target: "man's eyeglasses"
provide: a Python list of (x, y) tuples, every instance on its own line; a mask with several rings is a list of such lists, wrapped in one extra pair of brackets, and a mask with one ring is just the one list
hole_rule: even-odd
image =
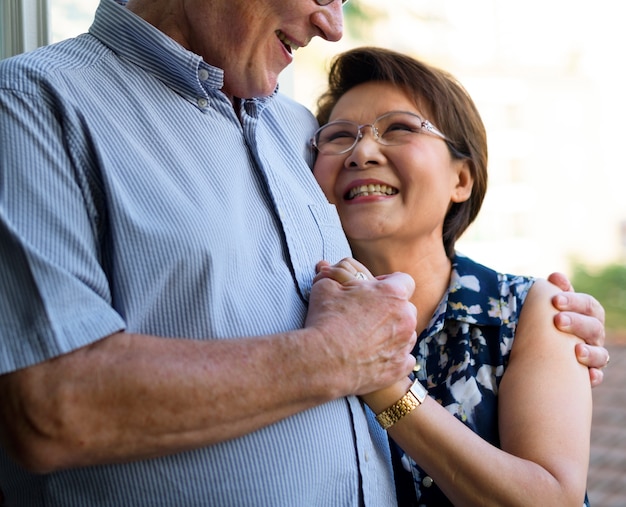
[[(316, 3), (321, 6), (325, 6), (328, 5), (334, 1), (335, 0), (315, 0)], [(342, 0), (342, 5), (346, 3), (349, 0)]]
[(428, 121), (413, 113), (400, 111), (391, 111), (375, 119), (373, 123), (360, 125), (352, 121), (340, 120), (328, 123), (317, 130), (310, 142), (319, 152), (325, 155), (338, 155), (346, 153), (352, 150), (363, 136), (363, 127), (370, 127), (374, 138), (381, 144), (391, 146), (410, 142), (413, 135), (422, 133), (434, 135), (448, 142), (445, 135), (441, 132)]

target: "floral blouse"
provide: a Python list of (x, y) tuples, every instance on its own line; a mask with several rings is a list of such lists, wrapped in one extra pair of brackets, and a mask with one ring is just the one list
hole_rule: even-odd
[[(458, 254), (453, 260), (450, 285), (428, 326), (420, 336), (414, 351), (420, 368), (416, 376), (427, 388), (430, 395), (460, 420), (491, 444), (499, 447), (497, 404), (498, 388), (509, 359), (518, 320), (524, 301), (535, 280), (530, 277), (501, 274)], [(399, 506), (443, 506), (452, 505), (429, 476), (424, 472), (392, 442)]]

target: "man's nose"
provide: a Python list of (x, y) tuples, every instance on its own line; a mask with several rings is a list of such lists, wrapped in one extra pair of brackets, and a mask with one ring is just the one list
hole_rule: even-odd
[(329, 41), (334, 42), (338, 41), (342, 38), (343, 32), (343, 16), (342, 1), (335, 0), (329, 4), (318, 9), (313, 14), (311, 20), (314, 25), (318, 28), (320, 32), (319, 36)]

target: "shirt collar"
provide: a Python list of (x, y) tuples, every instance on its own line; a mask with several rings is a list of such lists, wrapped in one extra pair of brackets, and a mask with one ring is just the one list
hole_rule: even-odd
[[(188, 50), (141, 18), (125, 8), (126, 0), (101, 0), (95, 15), (94, 22), (88, 31), (122, 58), (138, 66), (154, 76), (176, 92), (196, 104), (200, 96), (209, 99), (208, 95), (211, 90), (221, 90), (224, 83), (224, 73), (222, 69), (209, 65), (198, 55)], [(248, 106), (248, 113), (258, 114), (270, 98), (277, 94), (277, 89), (271, 97), (251, 99), (253, 106)]]

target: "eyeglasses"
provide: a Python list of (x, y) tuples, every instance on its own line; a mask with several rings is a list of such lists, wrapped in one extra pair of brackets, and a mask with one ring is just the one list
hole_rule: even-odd
[[(325, 6), (328, 5), (334, 1), (335, 0), (315, 0), (316, 3), (321, 6)], [(346, 3), (349, 0), (342, 0), (342, 5)]]
[(328, 123), (317, 130), (310, 142), (322, 155), (339, 155), (351, 151), (363, 137), (363, 127), (370, 127), (374, 137), (380, 144), (390, 146), (408, 143), (414, 134), (424, 133), (434, 135), (448, 142), (447, 137), (428, 121), (413, 113), (400, 111), (391, 111), (375, 119), (373, 123), (360, 125), (352, 121), (340, 120)]

